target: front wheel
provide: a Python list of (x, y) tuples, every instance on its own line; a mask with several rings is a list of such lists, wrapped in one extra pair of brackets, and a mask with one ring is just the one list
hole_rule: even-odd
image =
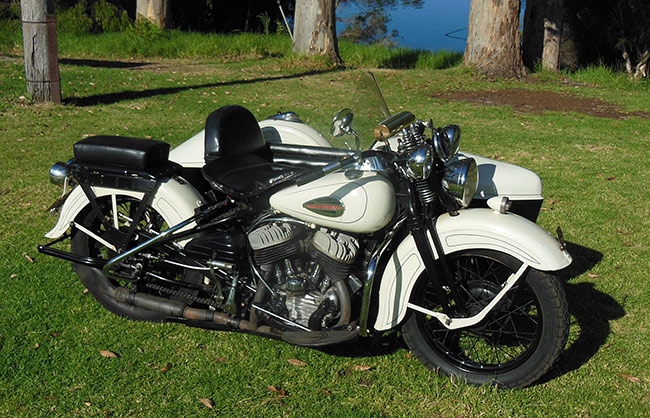
[[(553, 275), (529, 268), (528, 273), (520, 279), (483, 321), (474, 326), (457, 330), (448, 330), (435, 317), (414, 311), (402, 327), (403, 339), (416, 357), (430, 369), (461, 378), (472, 384), (492, 384), (506, 388), (516, 388), (526, 386), (537, 380), (548, 371), (564, 347), (568, 338), (569, 317), (565, 292), (559, 279)], [(468, 316), (476, 314), (496, 295), (507, 278), (519, 268), (521, 262), (501, 252), (477, 250), (448, 255), (449, 266), (465, 303)], [(432, 285), (423, 276), (413, 294), (412, 302), (434, 312), (442, 311)]]

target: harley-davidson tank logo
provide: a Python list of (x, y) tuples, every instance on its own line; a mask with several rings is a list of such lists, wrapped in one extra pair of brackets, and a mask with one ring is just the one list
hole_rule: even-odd
[(307, 209), (317, 214), (330, 217), (339, 217), (344, 213), (345, 209), (343, 203), (340, 199), (333, 197), (325, 196), (327, 197), (320, 197), (303, 203), (303, 208)]

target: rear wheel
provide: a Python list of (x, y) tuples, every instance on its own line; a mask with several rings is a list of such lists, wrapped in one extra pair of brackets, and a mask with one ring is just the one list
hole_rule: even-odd
[[(105, 276), (102, 270), (78, 264), (72, 263), (73, 268), (83, 283), (96, 300), (112, 313), (132, 319), (159, 322), (166, 317), (162, 314), (122, 303), (109, 296), (116, 287), (125, 287), (129, 288), (136, 285), (127, 281), (111, 279)], [(117, 220), (119, 231), (126, 232), (134, 219), (141, 200), (126, 196), (117, 196), (115, 206), (110, 198), (100, 198), (98, 203), (105, 220), (113, 226)], [(80, 230), (75, 230), (71, 240), (71, 249), (74, 254), (84, 257), (100, 258), (108, 261), (118, 254)], [(142, 236), (150, 236), (168, 228), (162, 216), (153, 208), (147, 207), (141, 219), (136, 228), (135, 239), (128, 247), (133, 247)], [(115, 235), (91, 209), (81, 215), (77, 220), (85, 227), (110, 243), (115, 241), (110, 237)]]
[[(520, 279), (483, 321), (475, 326), (457, 330), (448, 330), (435, 317), (414, 311), (402, 328), (404, 339), (411, 351), (429, 368), (446, 374), (460, 377), (470, 383), (479, 385), (487, 383), (509, 388), (523, 387), (532, 383), (546, 373), (562, 350), (567, 340), (569, 320), (566, 298), (561, 282), (553, 275), (530, 269), (526, 275)], [(492, 251), (470, 251), (449, 255), (449, 265), (465, 302), (468, 317), (477, 313), (496, 295), (507, 278), (519, 268), (521, 262), (503, 253)], [(434, 312), (442, 311), (432, 285), (423, 277), (414, 292), (412, 302)]]

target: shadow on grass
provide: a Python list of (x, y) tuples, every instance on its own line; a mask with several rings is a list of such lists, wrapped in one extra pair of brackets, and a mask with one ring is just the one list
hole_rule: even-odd
[(392, 354), (402, 348), (407, 348), (405, 344), (397, 332), (393, 332), (389, 331), (370, 338), (359, 338), (348, 343), (316, 348), (325, 353), (336, 356), (357, 358), (366, 357), (375, 357)]
[[(570, 372), (579, 368), (595, 355), (606, 342), (611, 330), (610, 321), (623, 317), (625, 312), (622, 306), (611, 296), (595, 289), (594, 284), (587, 282), (573, 284), (569, 283), (565, 284), (569, 306), (569, 310), (575, 321), (571, 325), (580, 327), (579, 335), (561, 354), (556, 364), (538, 383), (543, 383)], [(567, 249), (574, 259), (573, 263), (560, 273), (560, 278), (567, 281), (591, 270), (595, 265), (599, 263), (603, 256), (600, 252), (572, 243), (567, 243)]]
[(79, 66), (83, 66), (95, 68), (110, 68), (115, 69), (124, 68), (122, 69), (131, 68), (136, 68), (151, 65), (150, 63), (136, 62), (107, 61), (105, 60), (83, 59), (73, 59), (63, 58), (58, 60), (60, 64)]
[(74, 105), (80, 107), (94, 106), (101, 104), (112, 104), (127, 100), (147, 98), (162, 95), (176, 94), (188, 90), (251, 84), (268, 81), (287, 80), (337, 71), (335, 68), (328, 70), (314, 70), (291, 75), (258, 78), (247, 80), (237, 80), (225, 82), (208, 83), (178, 87), (156, 88), (147, 90), (137, 91), (127, 91), (77, 98), (67, 98), (62, 101), (66, 105)]

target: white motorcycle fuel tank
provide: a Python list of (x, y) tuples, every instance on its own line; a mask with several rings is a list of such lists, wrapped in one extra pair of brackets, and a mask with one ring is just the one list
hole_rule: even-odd
[(386, 226), (393, 216), (396, 207), (395, 192), (393, 186), (383, 175), (373, 172), (350, 171), (346, 172), (335, 172), (302, 186), (291, 186), (278, 192), (271, 196), (270, 203), (273, 209), (301, 220), (322, 226), (354, 233), (372, 233)]

